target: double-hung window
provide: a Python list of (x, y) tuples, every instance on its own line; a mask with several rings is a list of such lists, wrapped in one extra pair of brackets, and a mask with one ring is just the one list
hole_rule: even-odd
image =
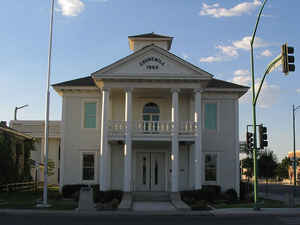
[(83, 153), (82, 156), (82, 180), (85, 181), (94, 181), (95, 179), (95, 154), (93, 153)]
[(217, 159), (218, 155), (215, 153), (209, 153), (205, 154), (205, 181), (208, 182), (213, 182), (213, 183), (217, 182)]
[(83, 127), (86, 128), (96, 128), (97, 126), (96, 122), (97, 120), (97, 103), (95, 102), (85, 102), (84, 105), (84, 116)]
[(205, 125), (205, 129), (210, 130), (217, 130), (217, 103), (206, 103), (205, 106), (205, 111), (204, 116), (205, 114), (205, 119), (204, 123)]

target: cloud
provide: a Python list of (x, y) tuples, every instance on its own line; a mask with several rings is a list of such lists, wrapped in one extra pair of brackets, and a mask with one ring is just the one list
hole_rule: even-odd
[[(233, 46), (238, 49), (249, 50), (250, 50), (250, 46), (251, 36), (246, 36), (240, 40), (236, 41), (233, 42)], [(262, 38), (256, 37), (254, 43), (254, 48), (259, 48), (269, 46), (270, 44), (261, 39)]]
[(232, 80), (232, 82), (237, 84), (245, 86), (249, 86), (249, 85), (251, 81), (251, 77), (249, 76), (244, 76), (238, 75), (240, 76), (235, 76)]
[(77, 16), (83, 11), (85, 6), (83, 2), (79, 0), (58, 0), (58, 4), (60, 8), (59, 11), (61, 11), (63, 16)]
[(270, 52), (268, 49), (264, 51), (259, 55), (263, 56), (268, 57), (272, 56), (271, 50)]
[[(250, 42), (251, 38), (250, 36), (246, 36), (241, 39), (242, 40), (233, 41), (231, 45), (218, 45), (215, 47), (221, 51), (216, 55), (218, 56), (213, 56), (205, 57), (200, 59), (200, 62), (204, 62), (208, 63), (224, 61), (228, 60), (232, 60), (232, 58), (240, 56), (239, 55), (239, 51), (237, 50), (250, 50)], [(262, 39), (258, 37), (256, 37), (254, 44), (254, 48), (260, 48), (265, 47), (271, 45)]]
[[(270, 84), (266, 81), (265, 81), (262, 87), (257, 103), (259, 107), (264, 108), (269, 108), (277, 102), (279, 98), (280, 94), (280, 87), (277, 85)], [(242, 85), (251, 87), (251, 82), (252, 80), (250, 75), (245, 75), (246, 71), (242, 70), (236, 70), (237, 74), (231, 81), (231, 82)], [(252, 88), (250, 88), (248, 92), (240, 99), (242, 104), (243, 103), (248, 103), (246, 104), (252, 103)], [(260, 83), (260, 79), (255, 80), (255, 87), (256, 93), (257, 93)], [(240, 76), (240, 73), (244, 74)], [(244, 71), (242, 72), (237, 72), (238, 71)]]
[(242, 76), (249, 75), (250, 74), (249, 70), (245, 70), (241, 69), (240, 70), (236, 70), (234, 73), (235, 76)]
[(184, 53), (182, 55), (184, 60), (190, 59), (190, 56), (188, 54)]
[(202, 8), (199, 14), (199, 15), (204, 16), (210, 16), (216, 18), (227, 17), (240, 16), (244, 14), (250, 14), (250, 12), (255, 10), (256, 8), (262, 4), (259, 0), (253, 0), (253, 2), (245, 2), (238, 4), (233, 7), (228, 9), (224, 8), (221, 8), (219, 4), (217, 3), (210, 5), (204, 3), (202, 4)]
[(300, 88), (299, 88), (295, 90), (297, 91), (295, 92), (300, 93)]
[(231, 56), (231, 57), (238, 56), (238, 52), (237, 52), (236, 48), (235, 48), (232, 46), (223, 46), (220, 45), (216, 46), (216, 48), (221, 50), (224, 55)]
[(204, 62), (209, 63), (223, 61), (223, 58), (218, 56), (210, 56), (208, 57), (204, 57), (200, 58), (200, 62)]
[[(268, 108), (275, 104), (278, 100), (280, 95), (280, 87), (277, 85), (272, 85), (265, 81), (262, 88), (260, 95), (258, 99), (258, 106), (262, 108)], [(255, 86), (255, 90), (257, 91), (259, 86), (260, 80), (257, 80)]]

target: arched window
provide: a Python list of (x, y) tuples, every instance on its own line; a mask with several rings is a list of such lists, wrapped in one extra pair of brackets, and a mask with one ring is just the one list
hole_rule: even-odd
[(144, 129), (146, 131), (157, 131), (158, 129), (158, 125), (160, 118), (160, 110), (157, 104), (151, 102), (146, 104), (143, 109), (143, 113)]

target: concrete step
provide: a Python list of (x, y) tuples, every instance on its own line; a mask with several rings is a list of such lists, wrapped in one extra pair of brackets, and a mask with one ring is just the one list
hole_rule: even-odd
[(170, 201), (170, 197), (168, 192), (134, 192), (133, 195), (133, 200), (136, 201), (141, 201), (150, 202), (154, 201), (157, 202), (157, 201), (162, 202), (166, 202)]

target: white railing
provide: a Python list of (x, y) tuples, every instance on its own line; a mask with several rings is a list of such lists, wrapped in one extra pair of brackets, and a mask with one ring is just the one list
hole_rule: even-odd
[(182, 121), (179, 125), (179, 135), (194, 135), (196, 130), (196, 123), (192, 121)]
[(157, 135), (170, 135), (172, 131), (173, 127), (173, 123), (169, 121), (134, 121), (133, 130), (133, 134), (139, 135), (142, 134), (148, 135), (146, 134)]
[[(171, 135), (174, 128), (174, 123), (170, 121), (134, 121), (132, 125), (132, 134), (135, 135)], [(124, 136), (125, 134), (127, 123), (124, 121), (109, 121), (108, 129), (109, 131), (109, 135), (112, 136)], [(191, 121), (183, 121), (179, 123), (179, 135), (194, 135), (195, 133), (196, 127), (195, 122)]]
[(120, 136), (125, 135), (126, 128), (127, 124), (126, 121), (109, 121), (108, 126), (109, 135), (114, 136)]

